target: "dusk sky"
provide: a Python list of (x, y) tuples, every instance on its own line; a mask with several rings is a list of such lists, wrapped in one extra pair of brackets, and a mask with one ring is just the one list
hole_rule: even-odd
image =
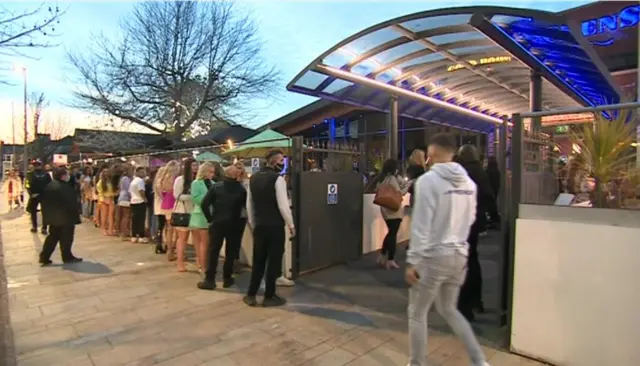
[[(292, 78), (315, 58), (341, 40), (365, 28), (395, 17), (436, 8), (475, 5), (498, 5), (556, 11), (582, 5), (590, 1), (383, 1), (256, 1), (238, 1), (238, 6), (252, 14), (259, 27), (259, 36), (264, 41), (263, 57), (282, 72), (282, 81), (279, 94), (266, 103), (255, 104), (257, 118), (248, 122), (251, 127), (260, 126), (314, 101), (314, 98), (287, 92), (285, 86)], [(74, 87), (69, 81), (74, 78), (73, 71), (66, 59), (67, 49), (80, 50), (86, 47), (92, 35), (102, 32), (111, 37), (119, 37), (119, 20), (129, 15), (136, 2), (126, 1), (100, 2), (59, 2), (59, 6), (67, 9), (57, 32), (60, 36), (55, 40), (61, 45), (57, 48), (32, 50), (30, 54), (38, 59), (0, 56), (1, 69), (3, 78), (13, 85), (0, 85), (0, 124), (2, 128), (0, 138), (11, 139), (11, 102), (15, 101), (17, 118), (21, 121), (20, 109), (22, 105), (22, 77), (10, 71), (14, 63), (27, 66), (29, 92), (43, 92), (51, 102), (48, 114), (62, 116), (76, 127), (90, 127), (89, 116), (69, 108)], [(5, 7), (14, 11), (37, 7), (40, 3), (31, 1), (2, 3)]]

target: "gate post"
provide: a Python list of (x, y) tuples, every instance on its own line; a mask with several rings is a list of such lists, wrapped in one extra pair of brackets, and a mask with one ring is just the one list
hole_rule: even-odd
[(300, 221), (300, 197), (301, 193), (300, 176), (304, 169), (304, 153), (303, 136), (292, 136), (291, 163), (289, 168), (292, 193), (291, 197), (292, 203), (292, 210), (294, 222), (297, 232), (295, 236), (291, 240), (291, 252), (292, 260), (291, 279), (296, 279), (299, 274), (299, 237), (301, 230), (299, 225)]
[(389, 112), (387, 122), (387, 139), (388, 137), (387, 146), (387, 159), (391, 159), (398, 160), (398, 100), (397, 96), (391, 96), (389, 100)]

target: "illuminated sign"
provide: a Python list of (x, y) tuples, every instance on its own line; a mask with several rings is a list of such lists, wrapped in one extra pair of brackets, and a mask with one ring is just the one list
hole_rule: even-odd
[(611, 14), (588, 20), (582, 22), (582, 35), (587, 38), (604, 35), (606, 35), (603, 40), (591, 40), (591, 43), (596, 46), (611, 46), (615, 41), (615, 32), (619, 30), (636, 27), (640, 21), (640, 5), (634, 5), (623, 8), (620, 12)]
[[(507, 63), (512, 61), (512, 58), (509, 56), (496, 56), (490, 57), (482, 58), (478, 60), (467, 60), (468, 63), (474, 66), (481, 65), (486, 65), (500, 63)], [(461, 64), (456, 64), (448, 67), (447, 70), (449, 72), (455, 71), (466, 67)]]
[(560, 134), (564, 134), (569, 132), (569, 126), (567, 125), (562, 125), (560, 126), (556, 126), (555, 131), (555, 133)]

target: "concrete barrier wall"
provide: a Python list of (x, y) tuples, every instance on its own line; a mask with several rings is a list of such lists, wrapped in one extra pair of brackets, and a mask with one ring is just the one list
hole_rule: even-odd
[[(382, 247), (382, 242), (387, 232), (387, 228), (380, 211), (380, 207), (372, 203), (376, 194), (364, 194), (363, 201), (363, 254), (378, 250)], [(409, 241), (409, 234), (410, 218), (407, 212), (404, 217), (397, 238), (398, 243)], [(403, 206), (408, 207), (410, 195), (406, 194), (403, 200)]]
[(631, 366), (640, 365), (640, 318), (638, 312), (640, 301), (640, 287), (637, 282), (640, 265), (640, 211), (525, 205), (521, 205), (519, 218), (516, 223), (516, 232), (511, 347), (513, 352), (561, 366), (600, 366), (604, 365)]

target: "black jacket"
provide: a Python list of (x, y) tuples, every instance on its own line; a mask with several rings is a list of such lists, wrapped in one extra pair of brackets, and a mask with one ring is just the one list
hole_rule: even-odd
[(26, 189), (30, 195), (39, 194), (37, 195), (43, 194), (47, 185), (51, 182), (51, 178), (50, 174), (42, 169), (37, 169), (32, 172), (27, 176), (27, 180)]
[(208, 191), (201, 203), (201, 207), (204, 215), (208, 222), (212, 224), (217, 224), (235, 222), (240, 220), (242, 209), (246, 206), (247, 193), (241, 183), (234, 179), (224, 178), (224, 180), (213, 185)]
[(408, 192), (410, 195), (410, 205), (413, 206), (415, 197), (414, 196), (414, 190), (415, 180), (425, 173), (425, 168), (422, 166), (414, 164), (410, 164), (407, 168), (406, 172), (407, 176), (410, 181), (414, 181), (410, 188), (409, 188)]
[(47, 225), (59, 227), (75, 225), (80, 223), (80, 214), (74, 190), (68, 182), (62, 182), (54, 180), (45, 187), (41, 202), (43, 221), (44, 225)]
[(477, 187), (477, 200), (476, 221), (474, 225), (477, 229), (484, 230), (486, 223), (486, 214), (491, 204), (491, 201), (495, 199), (489, 179), (480, 161), (473, 161), (469, 162), (460, 162), (467, 172), (470, 178), (473, 180)]

